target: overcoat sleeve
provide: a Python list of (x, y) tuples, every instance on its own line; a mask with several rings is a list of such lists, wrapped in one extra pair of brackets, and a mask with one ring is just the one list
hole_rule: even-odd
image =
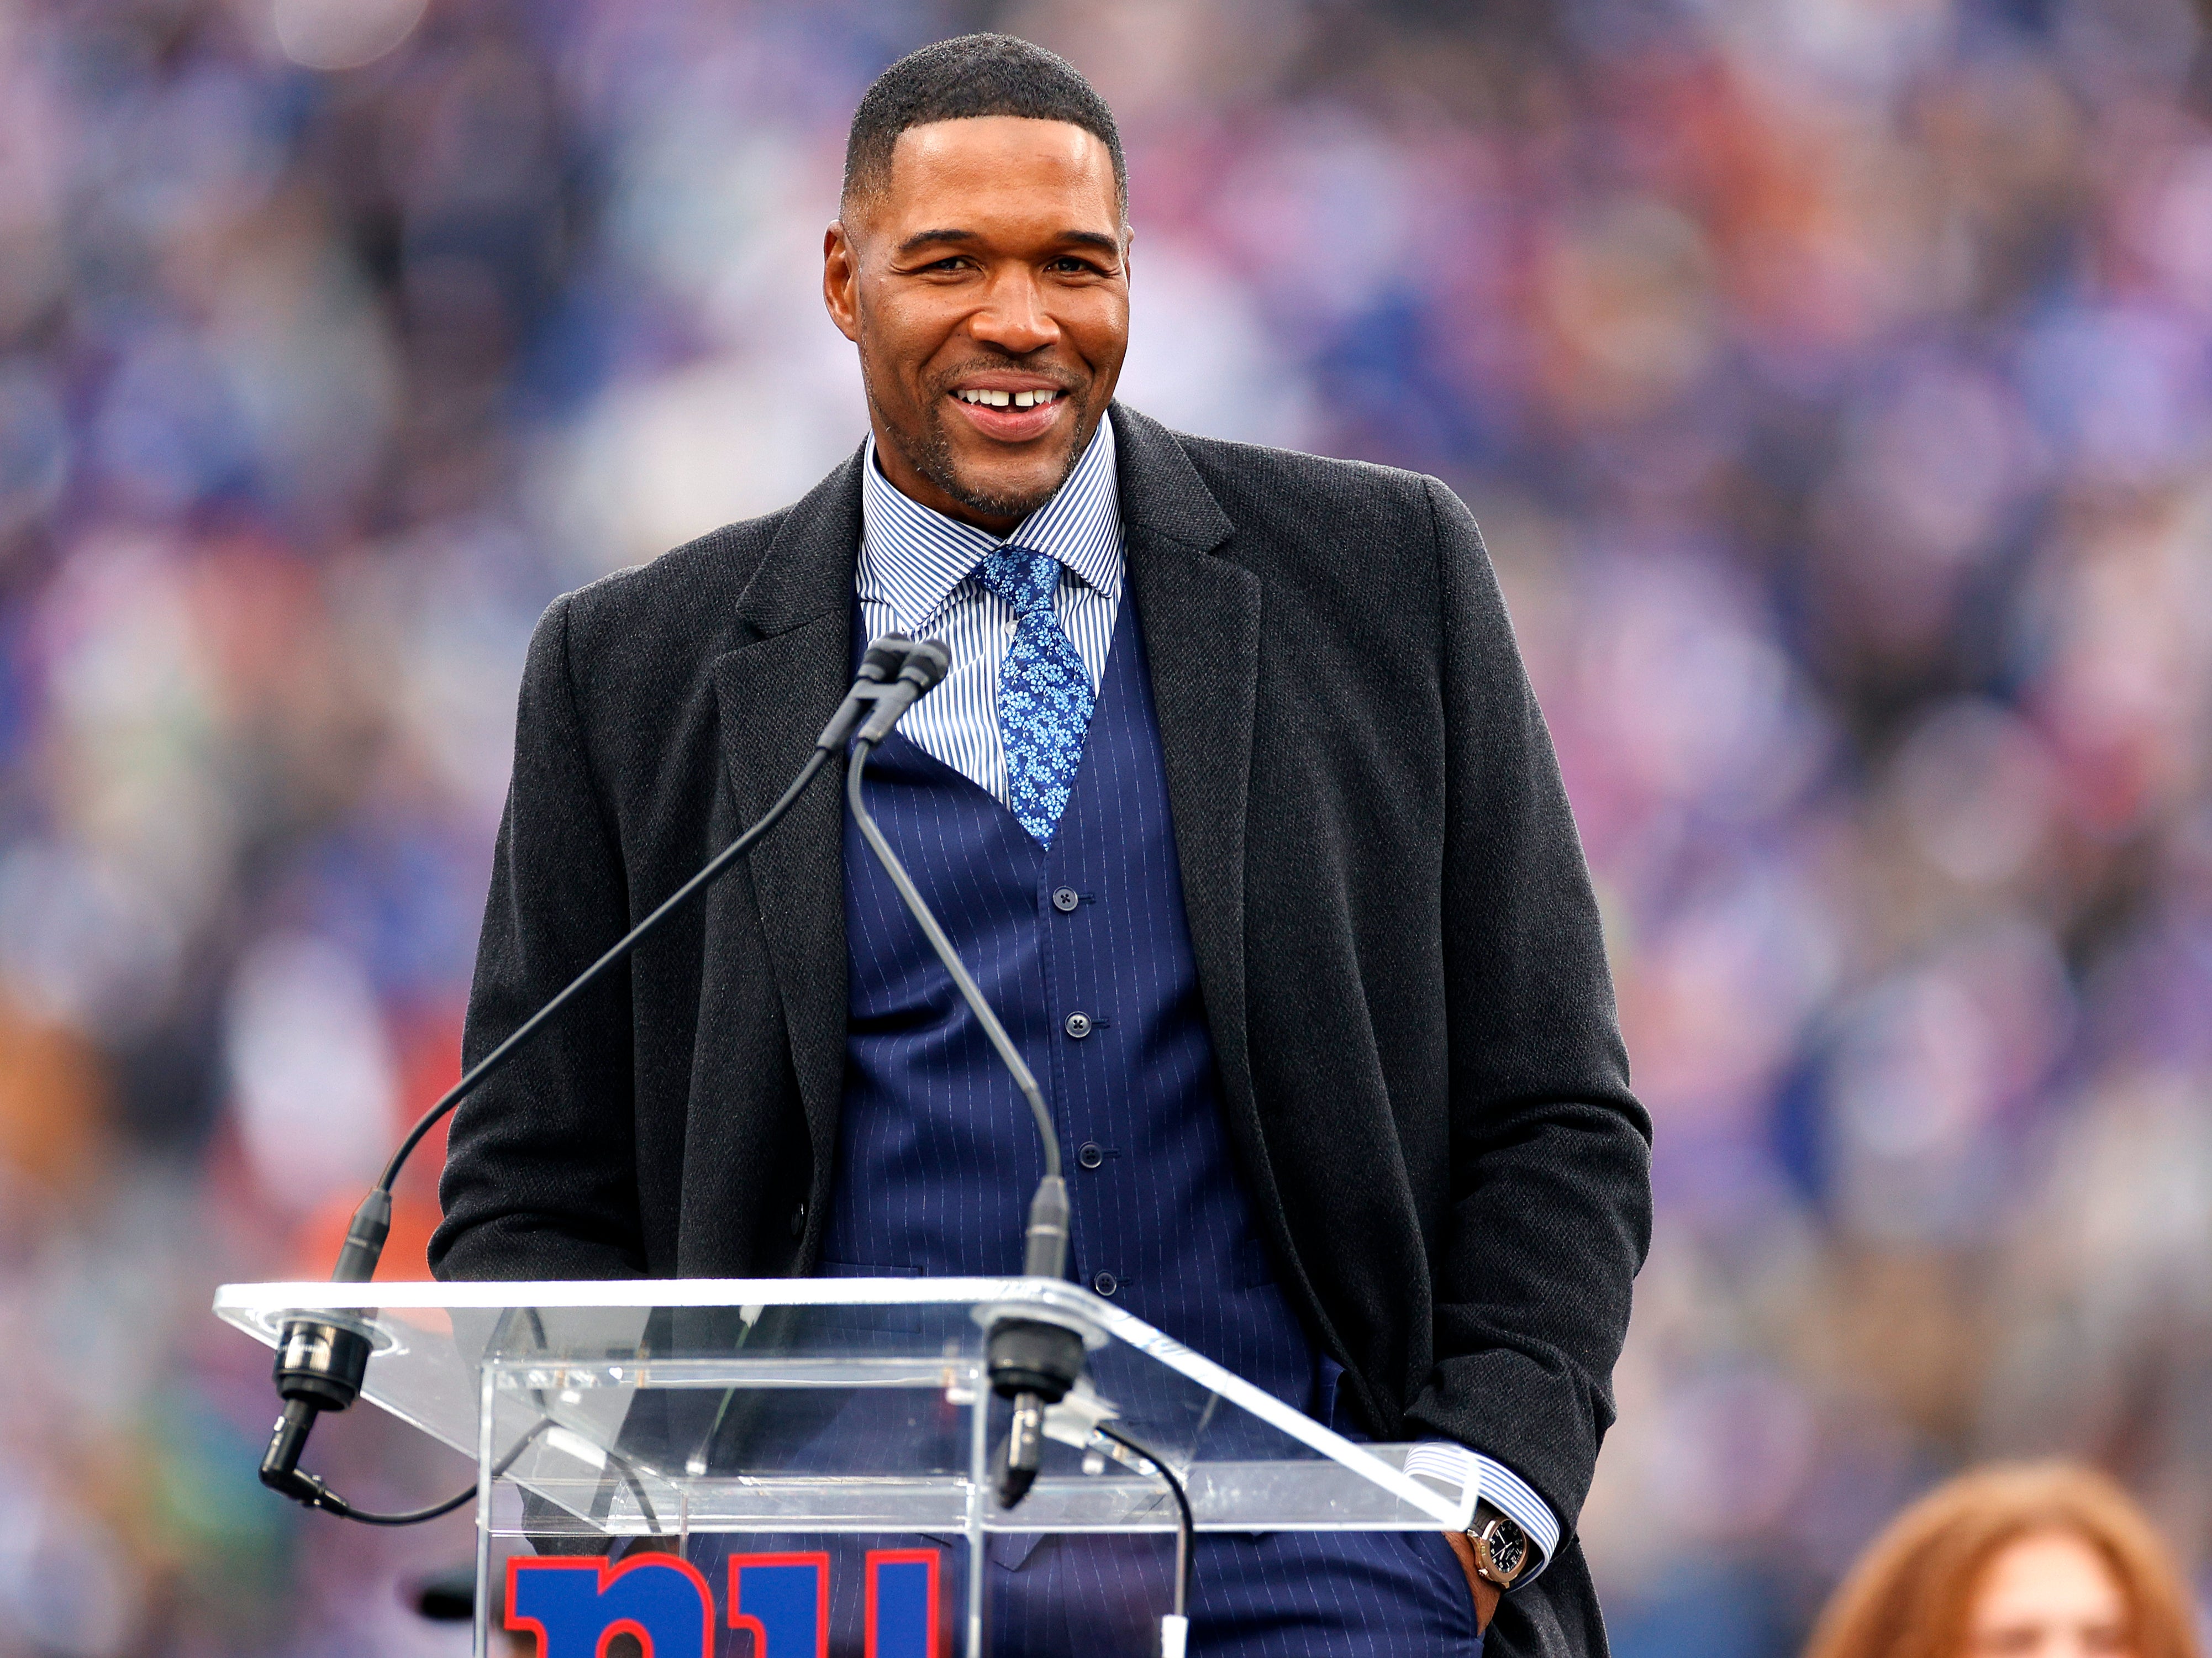
[[(455, 1112), (440, 1191), (445, 1218), (431, 1244), (432, 1267), (441, 1278), (611, 1278), (641, 1276), (645, 1271), (635, 1163), (629, 972), (620, 965), (571, 1004)], [(498, 838), (464, 1037), (464, 1062), (473, 1065), (623, 935), (632, 922), (614, 814), (596, 778), (575, 701), (568, 647), (570, 598), (562, 597), (542, 616), (530, 646), (519, 702), (512, 779)]]
[(1440, 567), (1447, 795), (1443, 917), (1450, 1108), (1451, 1206), (1435, 1252), (1435, 1368), (1407, 1412), (1414, 1424), (1482, 1451), (1512, 1467), (1546, 1499), (1571, 1535), (1613, 1411), (1609, 1378), (1626, 1331), (1632, 1284), (1650, 1240), (1650, 1120), (1631, 1093), (1595, 902), (1548, 734), (1523, 671), (1494, 574), (1472, 516), (1448, 489), (1427, 483)]

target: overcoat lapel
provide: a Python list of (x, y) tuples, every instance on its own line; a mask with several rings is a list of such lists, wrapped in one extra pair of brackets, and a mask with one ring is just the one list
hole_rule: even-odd
[[(854, 572), (860, 532), (860, 456), (857, 454), (793, 507), (738, 603), (739, 627), (750, 640), (714, 664), (725, 759), (740, 823), (756, 821), (789, 784), (850, 682)], [(817, 1193), (833, 1167), (842, 1082), (848, 1002), (842, 869), (842, 759), (840, 756), (747, 859), (783, 1011), (812, 1151)]]
[(1145, 635), (1173, 816), (1188, 926), (1232, 1134), (1253, 1183), (1255, 1205), (1285, 1250), (1291, 1244), (1265, 1145), (1251, 1073), (1247, 1027), (1244, 882), (1246, 831), (1258, 665), (1261, 586), (1252, 572), (1212, 554), (1235, 531), (1179, 445), (1159, 424), (1117, 404), (1114, 406), (1128, 580)]

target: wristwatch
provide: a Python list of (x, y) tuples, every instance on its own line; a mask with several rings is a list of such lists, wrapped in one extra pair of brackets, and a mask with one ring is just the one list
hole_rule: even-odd
[(1502, 1590), (1508, 1589), (1525, 1573), (1535, 1553), (1525, 1529), (1509, 1516), (1486, 1502), (1478, 1504), (1474, 1521), (1466, 1533), (1472, 1546), (1477, 1575)]

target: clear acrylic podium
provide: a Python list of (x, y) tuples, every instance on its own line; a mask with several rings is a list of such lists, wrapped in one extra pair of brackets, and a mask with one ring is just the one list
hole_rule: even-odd
[[(1049, 1280), (916, 1278), (377, 1284), (299, 1283), (225, 1286), (214, 1304), (218, 1315), (273, 1346), (286, 1317), (303, 1312), (358, 1326), (373, 1342), (363, 1398), (476, 1460), (478, 1467), (477, 1655), (489, 1653), (492, 1561), (527, 1538), (539, 1550), (601, 1552), (648, 1537), (681, 1553), (722, 1533), (783, 1537), (865, 1533), (936, 1540), (963, 1564), (950, 1582), (955, 1651), (982, 1658), (988, 1612), (984, 1551), (1004, 1533), (1175, 1533), (1178, 1512), (1164, 1482), (1093, 1431), (1107, 1418), (1182, 1478), (1199, 1532), (1463, 1528), (1472, 1507), (1402, 1472), (1407, 1447), (1351, 1442), (1087, 1291)], [(1015, 1509), (1000, 1508), (989, 1467), (1008, 1418), (984, 1375), (985, 1331), (1001, 1309), (1079, 1327), (1089, 1349), (1086, 1382), (1048, 1416), (1046, 1458), (1034, 1489)]]

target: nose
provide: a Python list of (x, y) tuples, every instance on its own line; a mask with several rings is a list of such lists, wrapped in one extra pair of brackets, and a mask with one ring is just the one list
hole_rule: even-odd
[(1060, 330), (1044, 304), (1044, 295), (1033, 271), (1018, 269), (1002, 271), (994, 282), (982, 306), (971, 316), (968, 331), (980, 342), (993, 345), (1009, 355), (1024, 355), (1056, 342)]

